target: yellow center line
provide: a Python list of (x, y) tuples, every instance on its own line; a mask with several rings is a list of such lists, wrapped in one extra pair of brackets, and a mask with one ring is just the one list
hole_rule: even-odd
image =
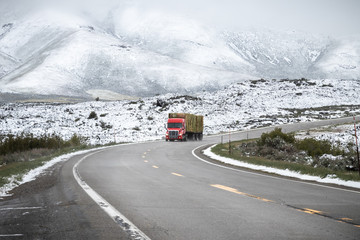
[[(253, 198), (263, 201), (268, 202), (276, 202), (271, 200), (260, 197), (250, 194), (238, 191), (237, 189), (222, 185), (218, 184), (213, 184), (209, 186), (211, 186), (220, 189), (237, 194)], [(325, 213), (325, 212), (308, 208), (304, 208), (302, 209), (296, 208), (298, 211), (310, 214), (314, 214), (323, 216), (328, 217)], [(340, 219), (332, 218), (338, 222), (343, 223), (351, 224), (358, 228), (360, 228), (360, 225), (356, 225), (350, 222), (351, 221), (354, 219), (343, 217), (345, 218), (338, 218)]]
[(302, 209), (298, 209), (298, 211), (303, 212), (310, 214), (315, 214), (313, 212)]
[(158, 169), (156, 168), (160, 168), (158, 166), (154, 165), (151, 167)]
[(304, 212), (312, 214), (324, 214), (324, 212), (316, 210), (309, 208), (304, 208), (303, 211)]
[(183, 175), (173, 172), (171, 174), (176, 176), (183, 177)]
[(222, 185), (216, 184), (214, 184), (210, 186), (221, 189), (227, 191), (237, 194), (253, 198), (263, 201), (268, 202), (274, 202), (274, 201), (264, 198), (260, 197), (250, 194), (238, 191), (237, 189)]
[(303, 208), (305, 209), (300, 209), (298, 210), (309, 214), (316, 214), (323, 215), (324, 213), (324, 212), (308, 208)]
[(305, 210), (313, 212), (314, 213), (321, 214), (324, 212), (316, 210), (308, 208), (305, 208)]
[[(306, 208), (303, 209), (296, 209), (299, 211), (304, 212), (310, 214), (315, 214), (326, 217), (330, 217), (326, 215), (325, 212), (312, 209)], [(350, 224), (358, 228), (360, 228), (360, 225), (356, 225), (353, 223), (350, 222), (353, 220), (353, 219), (345, 217), (341, 218), (331, 218), (340, 223), (342, 223)]]

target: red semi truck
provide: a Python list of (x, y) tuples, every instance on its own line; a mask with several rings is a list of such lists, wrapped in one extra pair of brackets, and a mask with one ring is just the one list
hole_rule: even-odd
[(190, 114), (184, 113), (169, 113), (169, 116), (167, 124), (166, 141), (171, 141), (178, 140), (182, 141), (191, 140), (202, 140), (203, 136), (203, 116), (199, 115)]

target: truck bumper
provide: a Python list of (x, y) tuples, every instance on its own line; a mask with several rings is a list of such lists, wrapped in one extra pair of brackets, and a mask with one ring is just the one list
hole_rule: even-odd
[(175, 138), (171, 138), (173, 137), (166, 136), (166, 141), (171, 140), (183, 140), (183, 136), (182, 135)]

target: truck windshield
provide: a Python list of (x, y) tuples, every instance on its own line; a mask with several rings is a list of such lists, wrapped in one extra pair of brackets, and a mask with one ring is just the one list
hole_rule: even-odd
[(168, 123), (168, 128), (182, 128), (182, 123)]

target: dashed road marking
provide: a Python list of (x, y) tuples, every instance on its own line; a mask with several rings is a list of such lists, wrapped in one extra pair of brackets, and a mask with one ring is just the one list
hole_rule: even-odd
[(160, 168), (159, 167), (155, 165), (151, 166), (156, 169)]
[(0, 234), (0, 237), (20, 237), (24, 236), (24, 234)]
[[(339, 219), (332, 217), (324, 212), (322, 211), (317, 210), (308, 208), (297, 208), (297, 207), (285, 204), (285, 206), (293, 208), (301, 212), (303, 212), (309, 214), (316, 215), (332, 219), (340, 223), (345, 223), (353, 225), (356, 227), (360, 228), (360, 225), (356, 225), (356, 224), (351, 222), (352, 219), (348, 218), (339, 218)], [(209, 185), (211, 186), (220, 189), (230, 192), (249, 197), (257, 199), (266, 202), (271, 202), (275, 203), (277, 202), (264, 198), (260, 197), (250, 194), (241, 192), (234, 188), (218, 184), (212, 184), (214, 185)]]
[[(342, 188), (325, 185), (309, 182), (304, 181), (300, 179), (298, 180), (287, 179), (282, 176), (277, 176), (269, 175), (269, 174), (265, 172), (261, 173), (253, 172), (246, 170), (237, 169), (233, 167), (224, 166), (220, 164), (210, 162), (196, 155), (195, 152), (198, 149), (203, 147), (207, 145), (206, 143), (206, 145), (202, 145), (197, 147), (192, 150), (192, 155), (199, 160), (207, 164), (221, 168), (233, 171), (240, 172), (247, 174), (259, 176), (267, 178), (277, 179), (302, 184), (315, 186), (325, 188), (349, 192), (353, 193), (360, 194), (360, 191), (358, 191)], [(219, 134), (222, 135), (224, 134)], [(217, 144), (213, 145), (214, 146)]]
[[(207, 145), (202, 145), (197, 147), (192, 150), (192, 154), (193, 156), (201, 161), (214, 166), (221, 168), (227, 169), (233, 171), (240, 172), (248, 174), (260, 176), (264, 177), (269, 178), (284, 180), (301, 184), (310, 185), (325, 188), (349, 192), (353, 193), (360, 194), (360, 192), (348, 189), (341, 188), (325, 185), (297, 180), (286, 179), (282, 177), (273, 176), (265, 174), (252, 172), (244, 170), (237, 169), (232, 167), (225, 166), (218, 164), (210, 162), (196, 155), (195, 152), (196, 150), (205, 146)], [(322, 214), (318, 214), (314, 212), (311, 213), (314, 214), (332, 219), (342, 223), (345, 223), (350, 224), (356, 227), (360, 228), (360, 225), (357, 225), (357, 224), (350, 221), (335, 218), (328, 215)], [(285, 204), (287, 206), (301, 211), (301, 208)], [(230, 188), (229, 191), (230, 189), (233, 193), (233, 190), (235, 190)], [(217, 185), (210, 185), (214, 187)], [(239, 192), (234, 192), (239, 194), (241, 193)], [(268, 200), (272, 202), (274, 201)]]
[(308, 208), (303, 208), (305, 209), (299, 209), (299, 211), (304, 212), (310, 214), (314, 214), (323, 215), (324, 213), (324, 212)]
[(328, 218), (336, 221), (336, 222), (349, 224), (354, 226), (356, 227), (360, 227), (360, 225), (356, 225), (358, 224), (352, 222), (353, 219), (345, 217), (341, 218), (332, 217), (332, 216), (325, 212), (308, 208), (300, 208), (293, 206), (289, 205), (285, 205), (287, 206), (295, 209), (301, 212), (303, 212), (309, 214), (316, 215)]
[(37, 209), (41, 209), (44, 207), (17, 207), (15, 208), (0, 208), (0, 211), (17, 210), (30, 210)]
[(146, 163), (150, 162), (148, 160), (144, 160), (145, 164)]
[(214, 185), (210, 185), (210, 186), (227, 191), (241, 195), (253, 198), (266, 202), (274, 202), (274, 201), (264, 198), (260, 197), (250, 194), (238, 191), (237, 189), (222, 185), (218, 184), (212, 184)]
[(183, 175), (173, 172), (171, 174), (179, 177), (183, 177)]

